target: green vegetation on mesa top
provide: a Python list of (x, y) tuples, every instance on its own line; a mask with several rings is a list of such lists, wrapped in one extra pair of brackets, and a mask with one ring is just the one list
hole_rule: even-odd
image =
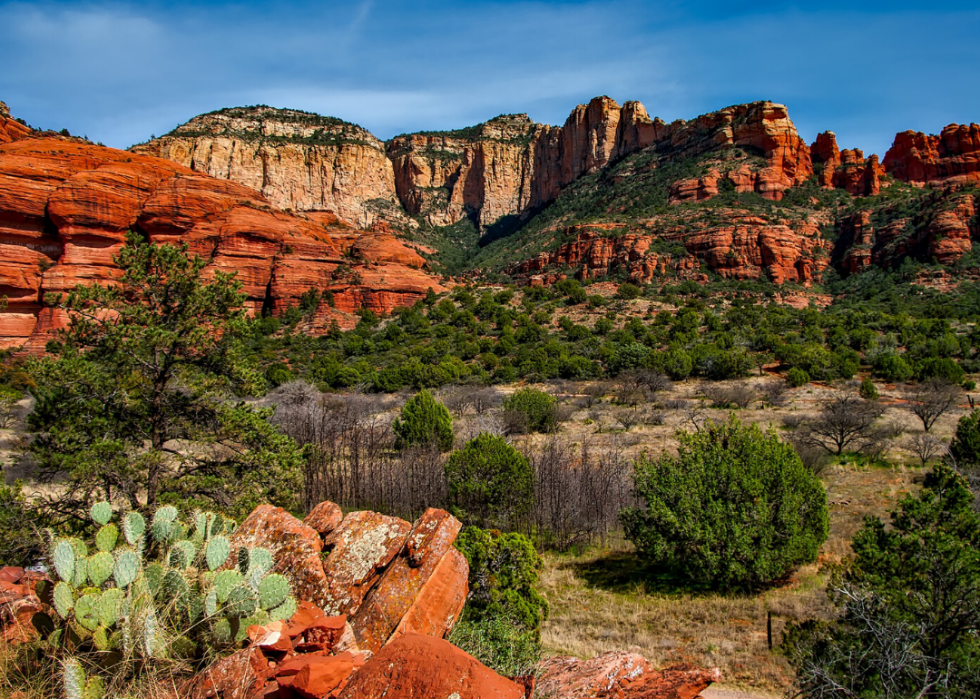
[[(538, 125), (525, 114), (501, 114), (485, 122), (453, 130), (442, 130), (422, 131), (399, 134), (391, 139), (389, 143), (401, 138), (415, 136), (437, 137), (471, 141), (490, 140), (506, 142), (522, 141), (526, 140), (529, 144), (531, 137)], [(524, 131), (520, 135), (510, 138), (499, 138), (485, 134), (487, 126), (498, 125), (516, 127)]]
[[(195, 138), (207, 136), (223, 136), (253, 142), (277, 144), (284, 143), (331, 146), (350, 144), (376, 146), (377, 142), (371, 140), (368, 133), (358, 125), (333, 117), (292, 109), (281, 109), (262, 104), (243, 107), (223, 108), (200, 116), (166, 134), (165, 137)], [(222, 128), (195, 128), (191, 126), (196, 120), (207, 117), (225, 117), (229, 119), (242, 119), (255, 121), (259, 127), (246, 129), (233, 129), (227, 124)], [(297, 125), (301, 127), (315, 129), (309, 136), (265, 134), (264, 125), (269, 122)]]

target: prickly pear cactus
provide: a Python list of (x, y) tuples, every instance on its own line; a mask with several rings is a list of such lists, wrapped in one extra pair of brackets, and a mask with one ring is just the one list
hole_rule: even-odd
[[(286, 576), (272, 572), (276, 564), (270, 551), (260, 548), (233, 549), (230, 538), (236, 523), (220, 514), (199, 511), (183, 521), (177, 509), (168, 505), (159, 508), (148, 521), (138, 512), (129, 512), (117, 518), (110, 503), (104, 502), (92, 506), (90, 514), (97, 531), (92, 542), (51, 536), (49, 560), (57, 579), (52, 592), (54, 631), (48, 638), (49, 647), (62, 654), (70, 647), (76, 655), (64, 657), (62, 664), (65, 695), (72, 699), (102, 699), (105, 693), (104, 676), (96, 669), (87, 677), (84, 668), (99, 668), (107, 653), (118, 653), (131, 662), (142, 663), (165, 657), (200, 660), (211, 652), (207, 649), (232, 647), (243, 640), (250, 625), (290, 619), (298, 609)], [(103, 653), (80, 662), (84, 653)]]

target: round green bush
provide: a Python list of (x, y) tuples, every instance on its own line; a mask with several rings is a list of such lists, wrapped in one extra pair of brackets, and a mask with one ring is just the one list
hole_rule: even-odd
[(506, 411), (518, 413), (524, 416), (524, 423), (530, 432), (552, 432), (556, 426), (556, 414), (557, 400), (549, 394), (540, 390), (525, 388), (515, 392), (504, 401), (504, 407)]
[(286, 364), (281, 362), (277, 362), (269, 366), (265, 373), (266, 380), (270, 386), (274, 388), (294, 380), (294, 375)]
[(441, 451), (448, 451), (452, 446), (454, 438), (451, 415), (448, 409), (424, 389), (408, 400), (402, 409), (399, 417), (393, 422), (392, 427), (396, 437), (396, 449), (403, 449), (413, 446), (436, 446)]
[(634, 543), (640, 555), (697, 583), (716, 587), (752, 589), (779, 580), (800, 565), (814, 561), (830, 530), (825, 490), (819, 480), (804, 465), (791, 445), (781, 442), (773, 432), (763, 433), (756, 424), (743, 427), (734, 415), (726, 423), (708, 423), (699, 433), (681, 433), (678, 455), (662, 454), (657, 460), (642, 456), (634, 465), (635, 492), (647, 503), (646, 509), (628, 508), (620, 513), (627, 537)]
[(861, 397), (867, 400), (877, 400), (879, 397), (879, 393), (875, 385), (871, 379), (868, 377), (862, 380), (859, 391)]
[(789, 385), (793, 387), (800, 387), (805, 385), (811, 381), (809, 374), (804, 370), (794, 367), (787, 371), (786, 380)]
[(534, 471), (528, 459), (500, 436), (483, 433), (470, 441), (461, 449), (454, 451), (446, 462), (445, 469), (453, 511), (462, 521), (478, 523), (482, 526), (502, 527), (513, 524), (531, 511), (534, 495)]

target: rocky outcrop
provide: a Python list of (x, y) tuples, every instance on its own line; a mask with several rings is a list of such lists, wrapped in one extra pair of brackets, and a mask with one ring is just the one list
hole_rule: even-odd
[(829, 263), (830, 243), (821, 237), (819, 221), (809, 220), (786, 223), (774, 223), (748, 213), (733, 210), (724, 212), (725, 225), (696, 225), (695, 230), (666, 227), (656, 231), (643, 227), (625, 228), (616, 224), (595, 224), (570, 227), (563, 232), (571, 241), (510, 268), (507, 273), (522, 278), (532, 277), (553, 268), (572, 268), (579, 279), (601, 277), (614, 271), (624, 272), (632, 282), (645, 283), (668, 274), (688, 279), (698, 275), (702, 266), (729, 279), (757, 279), (763, 274), (776, 283), (792, 282), (809, 285)]
[(980, 227), (977, 220), (977, 200), (972, 194), (958, 192), (954, 189), (947, 192), (938, 192), (932, 196), (935, 202), (910, 218), (902, 217), (876, 227), (871, 211), (861, 211), (846, 217), (840, 223), (840, 232), (837, 244), (843, 251), (840, 265), (843, 271), (853, 274), (872, 266), (895, 267), (908, 257), (951, 265), (973, 249), (972, 239), (980, 235)]
[(468, 654), (443, 640), (419, 634), (406, 634), (393, 641), (373, 657), (354, 676), (340, 695), (340, 699), (413, 699), (432, 698), (469, 699), (523, 699), (525, 692), (522, 686), (498, 675)]
[[(308, 601), (332, 615), (345, 614), (359, 648), (375, 652), (396, 636), (405, 633), (425, 633), (440, 637), (448, 635), (462, 610), (468, 590), (468, 565), (453, 545), (461, 523), (443, 510), (428, 509), (414, 525), (400, 519), (366, 511), (352, 512), (322, 538), (317, 530), (299, 521), (280, 508), (264, 505), (256, 509), (240, 526), (233, 536), (232, 545), (264, 546), (276, 557), (276, 570), (289, 578), (296, 599)], [(333, 509), (328, 505), (320, 505), (317, 510)]]
[(866, 161), (860, 149), (839, 151), (835, 134), (828, 131), (818, 135), (817, 139), (811, 147), (812, 161), (823, 166), (819, 173), (819, 181), (823, 187), (842, 189), (855, 196), (874, 196), (880, 192), (885, 171), (879, 162), (877, 155), (872, 155)]
[(963, 183), (980, 181), (980, 125), (974, 123), (969, 125), (951, 124), (944, 128), (940, 135), (930, 135), (910, 130), (897, 134), (892, 146), (887, 152), (884, 159), (884, 170), (897, 180), (920, 185), (950, 181)]
[(702, 691), (721, 678), (718, 669), (708, 670), (686, 666), (678, 666), (655, 672), (641, 655), (619, 651), (611, 651), (589, 659), (562, 656), (546, 659), (539, 664), (534, 698), (548, 699), (695, 699)]
[(30, 351), (40, 351), (67, 321), (63, 313), (45, 302), (47, 294), (63, 294), (78, 284), (110, 282), (118, 273), (111, 258), (124, 246), (126, 230), (140, 231), (155, 243), (187, 243), (191, 251), (210, 261), (209, 271), (235, 272), (247, 295), (246, 306), (254, 314), (265, 308), (278, 313), (295, 304), (310, 288), (333, 294), (334, 306), (322, 303), (310, 322), (311, 332), (326, 330), (332, 321), (351, 328), (357, 319), (352, 313), (363, 306), (384, 313), (422, 298), (428, 289), (443, 290), (436, 279), (423, 271), (424, 260), (384, 231), (361, 231), (328, 214), (296, 215), (276, 210), (257, 192), (237, 183), (208, 177), (169, 161), (84, 143), (76, 139), (30, 137), (0, 145), (0, 292), (9, 302), (0, 314), (0, 347), (23, 346)]
[(9, 142), (23, 138), (32, 133), (30, 128), (14, 120), (10, 115), (9, 109), (5, 103), (0, 100), (0, 144)]
[(133, 147), (134, 152), (168, 159), (198, 172), (243, 184), (261, 193), (270, 204), (280, 209), (330, 211), (359, 226), (368, 227), (380, 213), (397, 211), (394, 174), (383, 143), (364, 129), (337, 119), (300, 111), (259, 106), (227, 109), (195, 117), (165, 136)]

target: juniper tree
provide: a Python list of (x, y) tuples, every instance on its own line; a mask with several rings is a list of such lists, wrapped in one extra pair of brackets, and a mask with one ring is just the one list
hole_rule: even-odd
[(187, 246), (153, 245), (130, 233), (125, 246), (114, 259), (122, 275), (107, 285), (78, 286), (64, 298), (47, 300), (65, 311), (70, 321), (60, 337), (57, 355), (34, 360), (30, 366), (37, 383), (35, 408), (28, 421), (34, 437), (29, 447), (41, 482), (60, 482), (59, 496), (48, 501), (46, 509), (61, 516), (79, 516), (92, 502), (103, 500), (127, 501), (129, 507), (148, 510), (163, 502), (214, 507), (240, 515), (261, 501), (290, 506), (300, 481), (302, 451), (268, 422), (272, 410), (254, 409), (235, 397), (263, 389), (264, 379), (242, 355), (241, 344), (248, 325), (241, 285), (231, 274), (205, 272), (206, 261), (188, 255)]

